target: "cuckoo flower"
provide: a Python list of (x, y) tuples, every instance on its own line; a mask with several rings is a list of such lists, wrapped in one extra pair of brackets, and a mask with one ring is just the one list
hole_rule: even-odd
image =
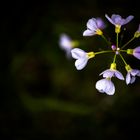
[(111, 77), (109, 78), (116, 77), (121, 80), (124, 80), (124, 78), (121, 72), (119, 72), (116, 68), (116, 63), (112, 63), (110, 67), (110, 69), (108, 69), (102, 72), (100, 75), (103, 75), (104, 78)]
[(79, 70), (83, 69), (86, 65), (89, 59), (94, 57), (95, 56), (94, 52), (88, 52), (88, 53), (78, 48), (75, 48), (71, 50), (72, 56), (74, 59), (78, 59), (75, 61), (75, 66), (77, 70)]
[(126, 83), (127, 85), (130, 84), (134, 83), (136, 79), (135, 75), (136, 76), (139, 76), (140, 78), (140, 70), (134, 69), (131, 68), (130, 65), (126, 65), (125, 67), (127, 71), (126, 79)]
[(115, 32), (118, 33), (120, 32), (121, 26), (126, 24), (131, 21), (131, 20), (135, 17), (131, 15), (129, 16), (125, 19), (120, 16), (121, 15), (113, 14), (111, 17), (111, 19), (106, 13), (105, 16), (109, 21), (110, 22), (114, 25), (115, 25)]
[(89, 36), (98, 35), (102, 35), (103, 34), (101, 30), (101, 29), (105, 28), (105, 25), (103, 21), (101, 21), (103, 20), (99, 18), (95, 19), (97, 18), (92, 18), (88, 20), (87, 25), (87, 31), (86, 29), (83, 33), (83, 36)]
[(98, 91), (102, 93), (105, 93), (109, 95), (113, 95), (115, 92), (115, 87), (112, 81), (111, 82), (111, 78), (106, 78), (104, 79), (100, 79), (102, 80), (97, 81), (95, 86)]
[(127, 49), (127, 54), (131, 54), (132, 55), (138, 59), (140, 59), (140, 46), (139, 46), (134, 49)]
[(67, 35), (63, 33), (63, 34), (60, 35), (59, 45), (61, 49), (65, 51), (68, 58), (69, 57), (71, 56), (71, 49), (79, 44), (77, 43), (79, 42), (74, 41)]

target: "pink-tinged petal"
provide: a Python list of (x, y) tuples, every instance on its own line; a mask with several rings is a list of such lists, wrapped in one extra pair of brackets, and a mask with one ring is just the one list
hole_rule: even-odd
[(131, 84), (135, 82), (136, 78), (135, 76), (132, 76), (130, 82)]
[(78, 48), (75, 48), (71, 50), (71, 53), (73, 58), (78, 59), (85, 58), (86, 56), (86, 52)]
[(77, 70), (81, 70), (87, 65), (88, 59), (79, 59), (75, 61), (75, 66)]
[(105, 15), (105, 16), (109, 21), (110, 22), (115, 25), (114, 21), (106, 14)]
[(117, 70), (115, 71), (115, 75), (118, 79), (123, 80), (124, 80), (124, 78), (122, 74), (122, 73)]
[(88, 29), (83, 32), (83, 36), (92, 36), (96, 34), (96, 31), (93, 31)]
[(130, 84), (131, 79), (129, 71), (126, 76), (126, 83), (127, 85)]
[(96, 19), (94, 18), (92, 18), (88, 20), (87, 24), (87, 28), (91, 30), (97, 30), (98, 29)]
[(130, 73), (132, 76), (136, 76), (139, 72), (140, 71), (136, 69), (132, 69)]
[(123, 24), (123, 25), (126, 24), (131, 21), (131, 20), (135, 17), (131, 15), (126, 18), (124, 23)]

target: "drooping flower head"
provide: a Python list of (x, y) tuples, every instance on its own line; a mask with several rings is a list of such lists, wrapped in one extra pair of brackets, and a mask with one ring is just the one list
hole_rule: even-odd
[(132, 55), (138, 59), (140, 59), (140, 46), (139, 46), (134, 49), (127, 49), (127, 54), (128, 54)]
[(134, 37), (138, 38), (140, 35), (140, 23), (138, 28), (139, 29), (135, 32)]
[(89, 59), (94, 57), (95, 56), (94, 52), (88, 52), (88, 53), (78, 48), (75, 48), (71, 50), (72, 56), (75, 60), (76, 58), (75, 65), (76, 69), (79, 70), (83, 69), (86, 65)]
[(92, 18), (88, 20), (87, 25), (87, 31), (86, 29), (83, 33), (83, 36), (90, 36), (97, 35), (101, 35), (104, 33), (100, 30), (103, 29), (105, 28), (105, 25), (102, 19), (100, 18), (95, 19), (97, 18)]
[(60, 35), (59, 44), (60, 48), (66, 52), (66, 56), (69, 58), (71, 55), (71, 49), (77, 46), (78, 46), (78, 42), (71, 39), (67, 34), (64, 33)]
[(103, 75), (104, 78), (109, 78), (107, 77), (113, 78), (111, 77), (116, 77), (121, 80), (124, 80), (124, 78), (121, 72), (119, 72), (116, 68), (116, 63), (112, 63), (110, 67), (110, 69), (108, 69), (102, 72), (100, 75)]
[(130, 84), (134, 83), (136, 79), (136, 76), (140, 76), (140, 70), (134, 69), (131, 68), (130, 65), (126, 65), (125, 67), (127, 71), (126, 79), (126, 83), (127, 85)]
[(111, 17), (111, 19), (106, 13), (105, 16), (109, 21), (110, 22), (114, 25), (115, 25), (115, 32), (118, 33), (120, 32), (121, 26), (126, 24), (131, 21), (131, 20), (135, 17), (131, 15), (129, 16), (125, 19), (120, 16), (121, 15), (113, 14)]
[(98, 81), (97, 81), (95, 86), (98, 91), (102, 93), (105, 93), (109, 95), (113, 95), (115, 92), (115, 88), (114, 84), (111, 80), (111, 78), (104, 78), (106, 79), (102, 79)]

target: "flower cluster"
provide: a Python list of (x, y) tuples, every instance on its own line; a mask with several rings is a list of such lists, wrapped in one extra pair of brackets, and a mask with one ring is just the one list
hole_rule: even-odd
[[(94, 58), (96, 55), (106, 53), (114, 53), (114, 55), (112, 63), (110, 64), (110, 68), (104, 71), (100, 74), (103, 78), (96, 82), (95, 86), (98, 91), (102, 93), (105, 93), (109, 95), (113, 95), (115, 92), (115, 86), (111, 79), (115, 77), (121, 80), (125, 80), (127, 85), (135, 82), (136, 76), (140, 76), (140, 70), (131, 68), (130, 64), (128, 64), (124, 58), (123, 53), (125, 53), (129, 55), (133, 55), (135, 58), (140, 59), (140, 46), (138, 46), (132, 49), (131, 48), (125, 49), (124, 48), (131, 42), (135, 39), (139, 37), (140, 37), (140, 24), (137, 30), (129, 41), (124, 44), (125, 45), (120, 46), (119, 41), (119, 37), (121, 30), (122, 26), (123, 26), (131, 21), (131, 20), (135, 17), (131, 15), (126, 18), (122, 18), (120, 15), (114, 14), (110, 17), (106, 14), (105, 15), (105, 16), (109, 22), (115, 26), (116, 41), (115, 43), (111, 43), (105, 36), (103, 31), (106, 26), (101, 18), (92, 18), (88, 20), (87, 25), (87, 29), (83, 32), (83, 36), (93, 36), (97, 35), (102, 37), (106, 42), (110, 48), (110, 50), (105, 50), (97, 52), (91, 51), (93, 52), (86, 52), (80, 48), (76, 48), (76, 44), (74, 47), (74, 44), (72, 40), (67, 37), (63, 35), (63, 38), (61, 35), (61, 39), (60, 42), (61, 46), (65, 46), (62, 48), (67, 48), (68, 53), (71, 52), (71, 56), (75, 59), (76, 59), (75, 64), (76, 69), (78, 70), (82, 70), (87, 64), (89, 59)], [(125, 78), (121, 72), (117, 70), (117, 67), (116, 60), (119, 55), (120, 57), (124, 63), (124, 66), (126, 71), (126, 75)]]

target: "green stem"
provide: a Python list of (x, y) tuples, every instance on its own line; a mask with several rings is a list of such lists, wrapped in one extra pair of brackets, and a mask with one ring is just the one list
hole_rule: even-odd
[(116, 53), (114, 56), (113, 63), (115, 63), (116, 59)]
[(122, 50), (124, 47), (125, 47), (136, 38), (134, 37), (132, 37), (128, 42), (121, 47)]
[(122, 52), (127, 52), (127, 50), (119, 50)]
[(94, 55), (100, 54), (114, 52), (112, 51), (108, 50), (110, 51), (102, 51), (93, 53), (96, 54)]
[(116, 36), (116, 46), (118, 49), (118, 37), (119, 33), (117, 33)]
[(127, 65), (127, 64), (122, 55), (120, 54), (119, 54), (125, 65)]
[(103, 34), (101, 36), (110, 47), (111, 45), (111, 44), (106, 38)]

